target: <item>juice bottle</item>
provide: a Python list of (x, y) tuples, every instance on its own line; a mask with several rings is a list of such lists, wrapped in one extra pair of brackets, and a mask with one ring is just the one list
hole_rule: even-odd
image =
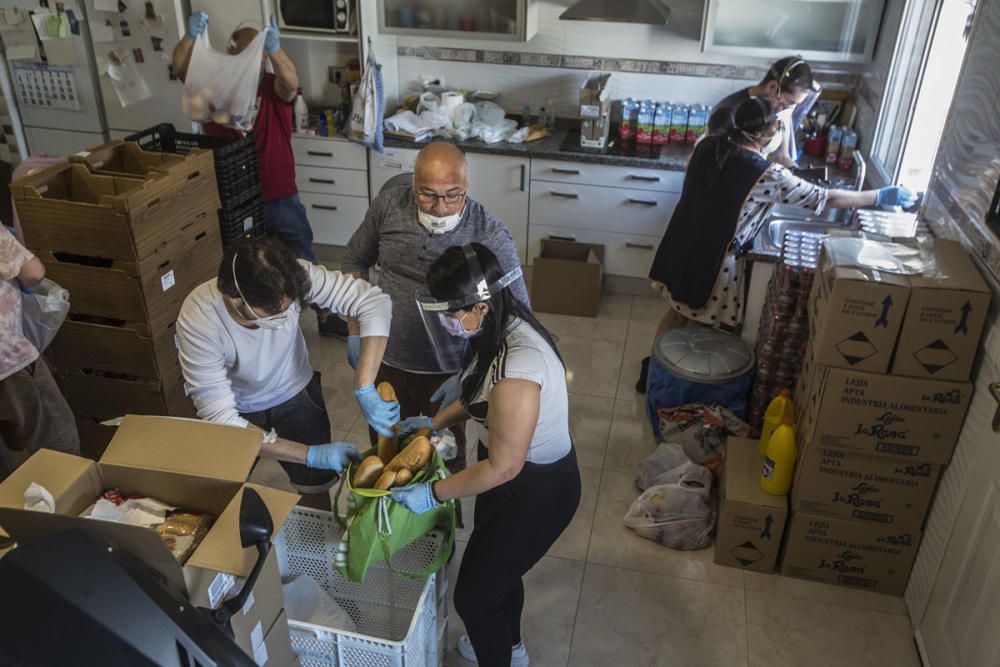
[(769, 439), (763, 465), (760, 483), (763, 490), (770, 495), (781, 496), (785, 495), (789, 492), (793, 479), (797, 454), (794, 418), (785, 418), (784, 423), (775, 430)]
[(766, 455), (766, 447), (771, 435), (784, 421), (786, 417), (790, 417), (794, 418), (794, 410), (789, 389), (782, 389), (779, 393), (770, 403), (765, 411), (763, 424), (759, 444), (759, 453), (762, 458)]

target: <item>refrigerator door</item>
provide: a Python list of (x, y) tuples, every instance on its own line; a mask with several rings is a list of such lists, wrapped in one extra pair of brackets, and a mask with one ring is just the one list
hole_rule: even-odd
[(24, 126), (24, 133), (31, 155), (55, 155), (66, 156), (93, 146), (105, 143), (103, 133), (79, 132)]
[[(109, 130), (124, 133), (140, 131), (161, 123), (172, 123), (179, 131), (190, 131), (193, 126), (181, 110), (182, 81), (170, 77), (170, 62), (173, 49), (184, 33), (183, 18), (177, 0), (159, 0), (155, 2), (126, 2), (124, 11), (101, 11), (95, 5), (106, 6), (105, 2), (85, 0), (87, 14), (92, 25), (93, 47)], [(112, 54), (129, 68), (134, 62), (135, 70), (144, 81), (149, 96), (135, 95), (143, 99), (122, 101), (108, 72), (109, 61)]]

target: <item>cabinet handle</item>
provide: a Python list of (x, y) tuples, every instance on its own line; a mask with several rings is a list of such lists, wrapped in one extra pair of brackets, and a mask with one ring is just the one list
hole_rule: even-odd
[(333, 179), (320, 179), (311, 177), (307, 180), (312, 183), (327, 184), (334, 184), (337, 182)]
[(551, 170), (553, 173), (569, 175), (579, 175), (580, 171), (576, 169), (552, 168)]
[(316, 204), (312, 204), (311, 207), (314, 209), (322, 210), (337, 211), (338, 207), (336, 206)]
[(331, 152), (326, 152), (307, 150), (307, 155), (312, 156), (333, 158), (334, 154)]
[(556, 191), (550, 191), (550, 194), (554, 196), (559, 197), (570, 199), (578, 199), (579, 195), (575, 193), (567, 193)]
[(630, 242), (626, 241), (625, 246), (627, 248), (640, 249), (649, 250), (653, 250), (654, 248), (653, 244), (642, 244)]
[(645, 176), (641, 175), (629, 174), (627, 178), (633, 180), (648, 182), (660, 182), (660, 177), (656, 176)]
[(657, 206), (659, 203), (654, 200), (645, 200), (632, 198), (628, 198), (626, 201), (627, 203), (644, 205), (647, 206)]
[(522, 164), (520, 167), (520, 191), (525, 192), (526, 190), (526, 165)]
[(576, 237), (566, 236), (550, 235), (548, 238), (552, 240), (567, 241), (572, 242), (576, 242)]

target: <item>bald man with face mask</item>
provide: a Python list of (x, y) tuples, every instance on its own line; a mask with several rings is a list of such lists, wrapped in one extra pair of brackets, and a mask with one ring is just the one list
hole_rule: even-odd
[[(372, 203), (363, 223), (350, 240), (342, 266), (342, 272), (367, 278), (371, 268), (377, 264), (381, 267), (380, 287), (392, 299), (393, 313), (389, 342), (377, 380), (390, 382), (396, 391), (402, 418), (420, 415), (433, 416), (438, 408), (451, 402), (458, 394), (457, 376), (439, 366), (416, 305), (415, 295), (424, 285), (428, 269), (449, 247), (474, 242), (482, 243), (497, 256), (504, 273), (521, 266), (516, 245), (507, 227), (472, 198), (469, 188), (467, 163), (464, 154), (452, 144), (430, 143), (420, 151), (415, 164), (413, 183), (385, 189)], [(453, 472), (465, 466), (464, 428), (455, 428), (459, 458), (448, 463)], [(514, 296), (526, 304), (530, 300), (522, 277), (510, 285)], [(348, 360), (354, 365), (360, 339), (352, 335), (348, 341)], [(351, 322), (351, 334), (358, 333)]]

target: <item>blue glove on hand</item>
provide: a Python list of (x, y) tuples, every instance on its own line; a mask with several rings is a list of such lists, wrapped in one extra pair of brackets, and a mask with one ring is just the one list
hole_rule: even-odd
[(460, 374), (455, 374), (447, 379), (432, 395), (430, 400), (433, 403), (440, 401), (440, 410), (452, 403), (460, 397), (462, 389)]
[(877, 190), (876, 206), (900, 206), (905, 209), (913, 206), (917, 199), (917, 195), (906, 187), (902, 186), (887, 186)]
[(414, 484), (392, 491), (391, 496), (392, 500), (406, 507), (416, 514), (421, 514), (432, 509), (440, 504), (435, 498), (431, 488), (431, 481), (426, 483)]
[(379, 434), (390, 438), (394, 435), (393, 428), (399, 420), (400, 410), (398, 402), (387, 402), (380, 397), (372, 383), (364, 387), (355, 390), (355, 394), (367, 423)]
[(352, 335), (347, 338), (347, 360), (352, 369), (356, 370), (359, 360), (361, 352), (361, 337), (359, 336)]
[(330, 470), (340, 473), (352, 462), (358, 463), (362, 461), (362, 456), (356, 447), (352, 444), (340, 442), (330, 444), (309, 446), (307, 453), (307, 466), (311, 468)]
[(203, 11), (196, 11), (188, 18), (188, 25), (186, 34), (189, 38), (194, 39), (205, 31), (209, 22), (209, 16)]
[(273, 14), (270, 19), (270, 25), (265, 29), (264, 50), (269, 54), (277, 51), (281, 48), (279, 38), (279, 32), (275, 16)]
[(399, 423), (397, 430), (397, 435), (402, 438), (420, 429), (427, 428), (432, 428), (432, 418), (420, 415), (407, 418)]

